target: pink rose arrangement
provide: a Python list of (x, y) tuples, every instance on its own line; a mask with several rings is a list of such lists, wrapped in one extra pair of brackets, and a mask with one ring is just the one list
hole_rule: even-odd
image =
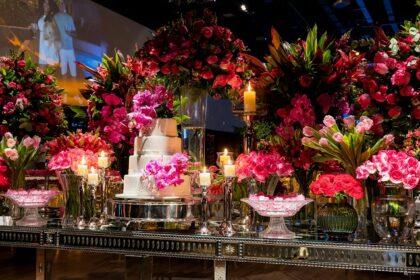
[(169, 186), (176, 186), (181, 184), (185, 181), (180, 176), (187, 171), (189, 158), (186, 154), (181, 153), (177, 153), (173, 155), (168, 163), (163, 163), (159, 161), (155, 160), (150, 161), (145, 167), (145, 175), (153, 177), (157, 188), (159, 189), (163, 189)]
[(239, 155), (235, 162), (236, 169), (236, 173), (238, 177), (238, 181), (240, 182), (245, 179), (253, 179), (260, 183), (267, 183), (271, 177), (276, 177), (274, 178), (291, 176), (294, 170), (291, 164), (286, 161), (285, 157), (281, 156), (278, 152), (274, 151), (253, 151), (248, 154), (243, 154)]
[(345, 173), (339, 174), (323, 174), (318, 177), (316, 181), (312, 182), (310, 186), (311, 191), (316, 195), (324, 195), (328, 197), (334, 197), (341, 198), (346, 196), (350, 196), (356, 199), (361, 199), (364, 193), (363, 188), (361, 182), (357, 180), (352, 176)]
[(403, 150), (410, 156), (420, 159), (420, 128), (418, 128), (413, 131), (410, 131), (407, 133), (403, 142)]
[(46, 143), (46, 144), (50, 158), (48, 165), (49, 169), (59, 171), (68, 170), (73, 172), (77, 172), (77, 166), (81, 159), (84, 157), (89, 168), (92, 167), (97, 167), (98, 155), (102, 151), (108, 156), (110, 161), (114, 160), (114, 156), (112, 146), (95, 134), (89, 133), (82, 133), (79, 129), (76, 133), (71, 133), (67, 136), (63, 135)]
[(239, 91), (243, 86), (243, 75), (245, 71), (244, 61), (239, 54), (245, 50), (244, 43), (233, 35), (232, 31), (225, 27), (218, 25), (214, 13), (206, 8), (201, 16), (192, 12), (187, 13), (180, 19), (158, 29), (154, 34), (154, 38), (146, 42), (143, 48), (138, 51), (136, 55), (137, 62), (132, 64), (138, 66), (133, 68), (138, 75), (145, 77), (157, 75), (164, 76), (176, 83), (202, 88), (210, 89), (210, 94), (216, 98), (228, 95), (230, 90)]
[(302, 144), (318, 152), (313, 158), (316, 161), (323, 162), (331, 160), (339, 162), (348, 174), (355, 176), (357, 167), (371, 156), (392, 143), (393, 139), (393, 135), (386, 135), (375, 142), (371, 145), (369, 134), (373, 124), (373, 120), (367, 117), (362, 117), (356, 122), (354, 116), (349, 115), (344, 117), (341, 130), (333, 117), (327, 114), (324, 118), (322, 128), (318, 130), (307, 126), (303, 128), (303, 133), (305, 137), (302, 138)]
[(27, 135), (31, 136), (38, 135), (44, 138), (52, 138), (62, 133), (66, 128), (67, 124), (64, 118), (64, 114), (61, 102), (61, 95), (62, 89), (57, 87), (57, 81), (53, 74), (53, 69), (47, 69), (43, 70), (33, 63), (29, 57), (25, 60), (23, 53), (19, 54), (12, 53), (12, 56), (4, 56), (0, 57), (0, 68), (3, 72), (0, 76), (0, 137), (9, 132), (20, 139)]
[(173, 96), (172, 92), (167, 90), (164, 86), (159, 85), (155, 86), (152, 86), (151, 89), (147, 89), (139, 92), (133, 97), (133, 107), (132, 111), (128, 114), (129, 118), (133, 121), (136, 128), (140, 131), (144, 132), (152, 122), (153, 119), (159, 117), (165, 117), (169, 118), (173, 117), (173, 112), (174, 106)]
[(387, 150), (381, 150), (369, 160), (365, 162), (356, 169), (357, 177), (359, 179), (366, 179), (371, 175), (377, 175), (379, 183), (389, 181), (395, 184), (402, 184), (407, 189), (412, 189), (419, 186), (420, 174), (420, 162), (416, 159), (403, 151)]
[[(41, 150), (40, 147), (41, 138), (36, 135), (32, 137), (26, 136), (19, 142), (10, 132), (6, 132), (3, 137), (0, 143), (0, 153), (1, 163), (7, 166), (10, 172), (10, 176), (11, 188), (15, 189), (24, 187), (25, 171), (27, 168), (37, 160)], [(2, 167), (3, 172), (5, 167)]]

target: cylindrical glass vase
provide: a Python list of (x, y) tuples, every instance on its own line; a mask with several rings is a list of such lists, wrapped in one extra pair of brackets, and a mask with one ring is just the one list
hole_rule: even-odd
[(348, 203), (346, 199), (339, 200), (334, 198), (330, 198), (327, 204), (321, 207), (317, 214), (317, 223), (319, 227), (326, 235), (329, 240), (345, 240), (349, 239), (350, 235), (356, 230), (358, 223), (358, 218), (356, 210)]
[(379, 236), (382, 243), (406, 243), (410, 241), (415, 221), (416, 210), (414, 200), (407, 195), (407, 190), (403, 188), (402, 184), (394, 184), (390, 182), (387, 182), (381, 186), (380, 185), (381, 194), (372, 201), (372, 216), (374, 229)]
[(64, 210), (64, 214), (62, 220), (62, 228), (75, 228), (82, 217), (81, 193), (83, 181), (83, 178), (74, 174), (67, 173), (63, 173), (59, 175), (61, 185), (63, 189), (65, 204)]

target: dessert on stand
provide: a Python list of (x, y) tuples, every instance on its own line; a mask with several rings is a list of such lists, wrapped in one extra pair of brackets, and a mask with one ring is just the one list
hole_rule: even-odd
[(122, 194), (117, 194), (115, 200), (111, 201), (112, 216), (116, 218), (145, 221), (181, 221), (186, 218), (188, 205), (192, 203), (190, 176), (185, 174), (188, 158), (186, 155), (182, 154), (181, 140), (178, 136), (176, 119), (162, 118), (160, 119), (154, 119), (148, 129), (149, 133), (142, 133), (135, 139), (134, 154), (129, 157), (129, 170), (128, 174), (124, 176), (124, 185)]

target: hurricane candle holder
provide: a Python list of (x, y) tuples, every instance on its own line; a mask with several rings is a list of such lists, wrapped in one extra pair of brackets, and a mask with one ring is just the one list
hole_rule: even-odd
[(79, 199), (81, 207), (79, 208), (79, 212), (78, 214), (79, 218), (77, 222), (77, 228), (80, 229), (85, 229), (86, 227), (86, 223), (83, 217), (83, 211), (84, 211), (83, 207), (85, 203), (84, 192), (86, 187), (87, 179), (85, 176), (81, 176), (81, 180), (80, 181), (81, 183), (79, 187)]
[(232, 187), (234, 183), (236, 177), (232, 176), (227, 176), (225, 177), (224, 188), (224, 203), (223, 207), (224, 211), (223, 221), (219, 228), (219, 233), (224, 236), (229, 236), (227, 237), (233, 236), (236, 232), (233, 227), (232, 218), (232, 212), (233, 198)]

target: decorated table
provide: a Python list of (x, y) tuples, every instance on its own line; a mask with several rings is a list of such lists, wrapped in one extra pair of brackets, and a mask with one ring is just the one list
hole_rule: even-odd
[(51, 227), (35, 228), (12, 226), (0, 226), (0, 246), (37, 248), (37, 279), (48, 279), (45, 261), (45, 255), (50, 250), (74, 250), (90, 252), (113, 253), (134, 257), (140, 257), (139, 262), (146, 257), (160, 256), (178, 258), (210, 260), (214, 261), (214, 279), (226, 279), (226, 262), (241, 262), (275, 264), (298, 266), (373, 271), (381, 271), (402, 273), (406, 275), (420, 274), (420, 251), (418, 246), (412, 245), (389, 245), (326, 241), (317, 237), (300, 234), (293, 240), (264, 239), (251, 235), (236, 235), (232, 237), (212, 236), (204, 236), (189, 232), (136, 231), (106, 230), (87, 230), (65, 229)]

